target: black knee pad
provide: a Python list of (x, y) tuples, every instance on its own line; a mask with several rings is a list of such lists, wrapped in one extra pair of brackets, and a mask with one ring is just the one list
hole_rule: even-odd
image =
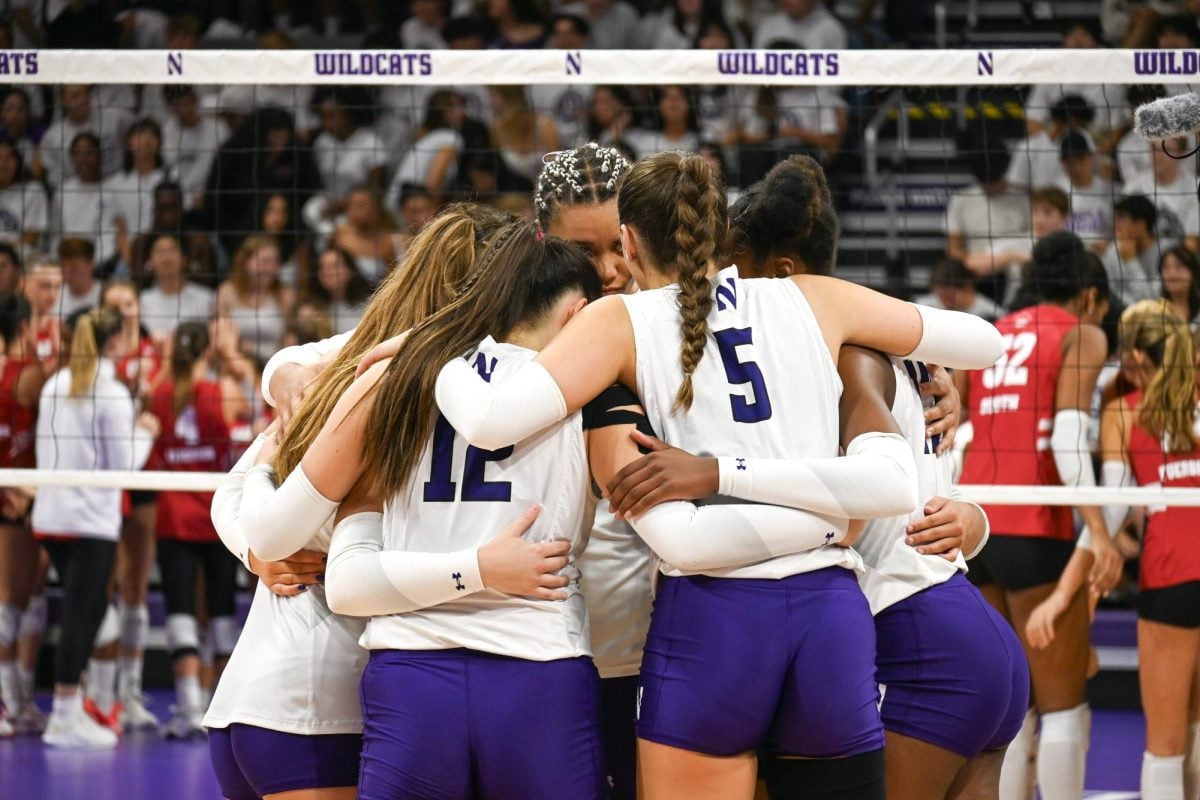
[(764, 765), (763, 773), (770, 800), (886, 800), (884, 750), (880, 749), (867, 753), (843, 758), (814, 759), (769, 758)]

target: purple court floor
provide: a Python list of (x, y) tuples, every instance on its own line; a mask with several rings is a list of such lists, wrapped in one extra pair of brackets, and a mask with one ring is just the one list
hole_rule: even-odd
[[(203, 741), (172, 742), (150, 735), (125, 737), (115, 751), (97, 752), (56, 750), (44, 747), (38, 738), (24, 737), (0, 741), (0, 800), (219, 800), (220, 795), (209, 765), (207, 746)], [(1132, 800), (1136, 799), (1145, 730), (1140, 712), (1096, 710), (1088, 767), (1088, 800)], [(168, 693), (155, 691), (151, 708), (163, 716), (170, 702)]]

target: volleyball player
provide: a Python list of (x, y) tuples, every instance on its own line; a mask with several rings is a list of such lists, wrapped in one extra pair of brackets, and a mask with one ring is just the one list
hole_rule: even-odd
[[(838, 365), (844, 388), (841, 402), (842, 446), (860, 434), (874, 429), (902, 433), (912, 448), (919, 474), (921, 507), (914, 515), (872, 520), (855, 546), (868, 566), (862, 583), (876, 620), (878, 682), (886, 686), (880, 709), (887, 735), (887, 794), (893, 798), (928, 798), (952, 796), (995, 797), (1004, 749), (1019, 728), (1028, 700), (1028, 671), (1017, 639), (1007, 624), (963, 577), (965, 562), (982, 548), (988, 521), (977, 505), (950, 500), (949, 462), (937, 458), (940, 434), (928, 435), (921, 386), (928, 382), (927, 366), (855, 348), (843, 348)], [(733, 205), (729, 251), (743, 276), (784, 277), (795, 273), (832, 275), (838, 232), (831, 199), (822, 169), (811, 159), (799, 155), (777, 165)], [(788, 490), (804, 484), (795, 464), (749, 464), (748, 482), (729, 460), (700, 459), (672, 448), (624, 468), (607, 486), (612, 502), (623, 516), (638, 516), (659, 502), (722, 492), (746, 499), (795, 504)], [(790, 797), (801, 787), (790, 785), (795, 761), (777, 760), (767, 768), (772, 798)], [(773, 488), (751, 487), (754, 479), (765, 478)]]
[[(1006, 353), (994, 367), (971, 373), (960, 389), (974, 429), (974, 439), (966, 457), (961, 482), (1036, 485), (1095, 485), (1086, 434), (1091, 397), (1108, 349), (1099, 324), (1108, 306), (1108, 283), (1102, 267), (1073, 234), (1062, 232), (1043, 237), (1035, 247), (1028, 277), (1042, 304), (1003, 317), (996, 325), (1004, 335)], [(993, 531), (988, 548), (973, 562), (970, 578), (1020, 635), (1031, 668), (1033, 705), (1042, 721), (1038, 753), (1038, 784), (1046, 800), (1077, 800), (1082, 795), (1090, 717), (1085, 695), (1089, 624), (1086, 592), (1082, 586), (1060, 617), (1058, 636), (1045, 648), (1032, 648), (1026, 636), (1027, 621), (1035, 608), (1050, 596), (1076, 548), (1072, 513), (1066, 506), (985, 506)], [(1111, 542), (1103, 515), (1096, 507), (1078, 507), (1090, 533), (1095, 562), (1090, 582), (1100, 593), (1110, 590), (1118, 578), (1121, 560)], [(1031, 715), (1007, 753), (1001, 782), (1002, 798), (1023, 796), (1035, 721)]]
[[(237, 562), (224, 551), (210, 518), (212, 493), (169, 491), (158, 494), (157, 509), (158, 560), (166, 606), (167, 644), (175, 679), (176, 702), (164, 731), (169, 738), (186, 738), (201, 735), (204, 703), (200, 681), (200, 629), (197, 617), (197, 576), (202, 570), (209, 639), (215, 655), (215, 670), (218, 678), (238, 638), (235, 608)], [(223, 413), (222, 390), (218, 383), (206, 379), (210, 346), (207, 324), (184, 321), (177, 326), (171, 338), (170, 376), (156, 387), (149, 406), (163, 429), (151, 456), (154, 468), (170, 471), (224, 471), (229, 465), (230, 432)]]
[[(106, 594), (121, 524), (121, 490), (74, 486), (40, 488), (32, 517), (33, 530), (46, 547), (62, 582), (64, 608), (60, 641), (56, 652), (54, 705), (42, 740), (52, 746), (108, 748), (116, 746), (116, 734), (93, 721), (84, 711), (78, 683), (106, 608)], [(139, 469), (148, 457), (158, 424), (149, 414), (137, 416), (128, 389), (116, 379), (114, 360), (124, 355), (118, 333), (122, 323), (116, 313), (102, 308), (79, 317), (72, 338), (69, 367), (59, 370), (42, 389), (36, 440), (38, 469)]]
[[(1200, 723), (1196, 709), (1198, 667), (1200, 663), (1200, 549), (1194, 540), (1198, 518), (1195, 509), (1169, 506), (1148, 509), (1140, 561), (1138, 608), (1139, 679), (1147, 729), (1141, 776), (1141, 797), (1145, 800), (1185, 800), (1200, 793)], [(1101, 443), (1105, 484), (1200, 488), (1200, 457), (1197, 453), (1196, 382), (1192, 333), (1164, 300), (1146, 300), (1125, 309), (1120, 322), (1121, 357), (1138, 377), (1136, 390), (1107, 404), (1102, 418)], [(1128, 508), (1114, 507), (1108, 519), (1123, 519)]]
[[(856, 286), (813, 276), (759, 283), (741, 281), (731, 272), (716, 274), (714, 259), (727, 225), (724, 195), (701, 157), (667, 153), (642, 160), (626, 175), (618, 196), (623, 249), (641, 293), (594, 304), (509, 382), (489, 386), (453, 361), (438, 380), (438, 404), (449, 421), (476, 447), (498, 447), (536, 432), (617, 381), (638, 386), (652, 423), (675, 445), (724, 448), (750, 456), (825, 457), (837, 455), (837, 379), (830, 355), (851, 340), (956, 366), (989, 364), (1000, 349), (993, 330), (983, 321), (912, 307)], [(639, 760), (646, 797), (748, 797), (753, 793), (756, 748), (769, 742), (781, 753), (813, 757), (809, 783), (816, 796), (836, 796), (836, 786), (848, 780), (869, 785), (862, 797), (882, 793), (882, 733), (874, 703), (873, 626), (852, 570), (857, 558), (844, 548), (823, 548), (798, 555), (771, 557), (750, 568), (706, 571), (713, 577), (672, 581), (658, 597), (642, 670)], [(796, 651), (775, 634), (785, 629), (803, 638), (783, 606), (790, 601), (822, 608), (801, 614), (812, 646)], [(856, 447), (899, 464), (912, 455), (887, 436), (856, 440)], [(676, 506), (660, 507), (632, 522), (639, 533), (654, 539), (657, 525), (678, 526)], [(836, 674), (836, 691), (810, 684), (812, 674)], [(687, 558), (663, 569), (672, 576), (687, 573)], [(760, 340), (778, 342), (772, 349), (753, 347), (756, 323)], [(771, 392), (769, 382), (786, 381), (795, 391)], [(896, 502), (882, 493), (863, 499)], [(690, 640), (690, 657), (675, 649)], [(835, 614), (838, 625), (820, 623)]]

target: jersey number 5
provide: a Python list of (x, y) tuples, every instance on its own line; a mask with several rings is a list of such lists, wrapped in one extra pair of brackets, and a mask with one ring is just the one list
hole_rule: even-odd
[(753, 360), (743, 361), (738, 356), (737, 347), (743, 345), (752, 345), (752, 329), (748, 328), (731, 328), (714, 332), (728, 381), (732, 384), (749, 384), (753, 399), (749, 401), (743, 395), (729, 394), (733, 419), (738, 422), (747, 423), (756, 423), (769, 419), (772, 414), (771, 404), (762, 372)]
[[(511, 498), (511, 481), (485, 481), (485, 470), (487, 462), (500, 461), (511, 456), (514, 448), (510, 446), (494, 451), (484, 450), (470, 446), (466, 449), (461, 500), (469, 502), (508, 502)], [(424, 502), (453, 502), (456, 498), (456, 484), (452, 479), (452, 474), (455, 432), (447, 420), (439, 414), (433, 438), (430, 478), (424, 485)]]
[(1014, 334), (1010, 333), (1002, 335), (1005, 350), (995, 365), (982, 371), (982, 381), (984, 388), (993, 389), (999, 386), (1024, 386), (1028, 384), (1028, 368), (1024, 364), (1032, 354), (1037, 344), (1037, 334), (1027, 331)]

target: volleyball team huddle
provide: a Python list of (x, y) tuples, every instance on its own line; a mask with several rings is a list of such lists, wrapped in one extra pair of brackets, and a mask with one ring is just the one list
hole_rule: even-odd
[(1020, 397), (1019, 430), (1002, 430), (1003, 415), (972, 413), (975, 435), (963, 481), (986, 483), (1084, 483), (1092, 468), (1085, 435), (1066, 437), (1091, 405), (1087, 368), (1069, 400), (1060, 380), (1095, 349), (1089, 323), (1108, 287), (1085, 259), (1035, 258), (1030, 282), (1046, 289), (1045, 302), (993, 325), (971, 315), (920, 307), (833, 278), (838, 223), (823, 172), (810, 158), (787, 159), (730, 206), (703, 157), (668, 152), (629, 164), (617, 151), (592, 144), (554, 156), (537, 181), (535, 225), (480, 205), (452, 205), (430, 223), (378, 290), (354, 333), (277, 353), (262, 379), (281, 417), (240, 459), (214, 496), (212, 517), (223, 543), (244, 561), (284, 562), (301, 549), (327, 553), (323, 581), (285, 598), (260, 581), (246, 624), (205, 717), (214, 768), (226, 799), (241, 800), (306, 790), (327, 798), (754, 798), (997, 798), (1008, 744), (1031, 731), (1031, 698), (1041, 715), (1042, 794), (1050, 800), (1081, 796), (1088, 708), (1068, 678), (1038, 676), (1075, 658), (1049, 615), (1047, 640), (1031, 647), (1023, 630), (1032, 610), (1057, 589), (1086, 614), (1086, 594), (1111, 590), (1119, 569), (1100, 510), (1080, 510), (1089, 530), (1077, 549), (1070, 510), (1014, 507), (986, 513), (951, 487), (949, 450), (963, 394), (972, 409), (999, 390)]

